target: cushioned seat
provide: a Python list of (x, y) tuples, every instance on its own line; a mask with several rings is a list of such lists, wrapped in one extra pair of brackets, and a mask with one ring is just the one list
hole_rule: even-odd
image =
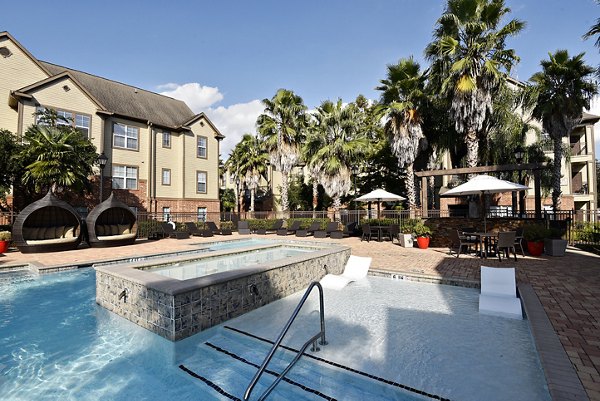
[(516, 287), (515, 268), (498, 268), (481, 266), (481, 293), (479, 299), (479, 312), (481, 313), (501, 316), (518, 319), (522, 319), (522, 311), (520, 299), (516, 295)]
[(90, 246), (95, 247), (119, 246), (133, 244), (137, 236), (137, 218), (131, 209), (124, 203), (115, 198), (112, 192), (108, 199), (96, 206), (88, 215), (86, 219), (89, 241)]

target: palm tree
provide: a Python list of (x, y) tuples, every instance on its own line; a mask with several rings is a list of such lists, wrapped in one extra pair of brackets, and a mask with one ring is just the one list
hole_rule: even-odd
[(243, 157), (243, 150), (241, 147), (241, 142), (238, 142), (235, 147), (231, 151), (227, 161), (225, 163), (224, 167), (231, 175), (235, 181), (236, 185), (234, 189), (237, 206), (238, 213), (241, 213), (241, 208), (243, 192), (244, 181), (241, 172), (241, 161)]
[(364, 133), (360, 129), (358, 110), (354, 104), (350, 104), (345, 107), (342, 106), (342, 100), (340, 99), (335, 103), (328, 101), (323, 101), (314, 114), (315, 122), (312, 128), (319, 133), (315, 135), (322, 141), (320, 148), (314, 155), (314, 160), (321, 160), (321, 182), (325, 190), (333, 199), (333, 205), (336, 214), (341, 205), (341, 197), (348, 194), (351, 188), (351, 166), (359, 161), (368, 147), (369, 143)]
[(289, 174), (300, 158), (300, 148), (305, 134), (306, 120), (305, 114), (306, 108), (301, 97), (295, 95), (293, 91), (283, 89), (279, 89), (272, 99), (264, 99), (263, 103), (265, 107), (264, 114), (260, 115), (257, 120), (258, 131), (264, 139), (267, 150), (270, 156), (270, 162), (282, 173), (282, 182), (281, 205), (284, 212), (289, 210), (288, 194), (289, 186)]
[(580, 122), (583, 109), (589, 109), (591, 99), (598, 91), (597, 85), (590, 79), (595, 70), (583, 61), (584, 52), (570, 58), (567, 50), (558, 50), (553, 54), (549, 54), (549, 60), (541, 60), (542, 71), (535, 74), (530, 78), (534, 85), (534, 89), (537, 93), (537, 103), (533, 110), (532, 115), (541, 120), (544, 131), (549, 134), (553, 142), (554, 155), (553, 166), (553, 184), (552, 199), (554, 212), (560, 209), (560, 198), (561, 192), (560, 185), (562, 152), (562, 138), (568, 136), (573, 127)]
[(239, 175), (243, 177), (246, 185), (250, 191), (250, 204), (249, 211), (254, 213), (255, 207), (255, 201), (256, 191), (261, 178), (265, 177), (268, 161), (268, 155), (264, 150), (264, 146), (259, 137), (249, 134), (245, 134), (239, 144), (240, 153), (239, 165), (240, 163)]
[(515, 35), (523, 29), (525, 25), (522, 21), (514, 19), (500, 27), (501, 19), (511, 11), (505, 6), (503, 0), (448, 0), (444, 14), (438, 19), (433, 41), (426, 49), (426, 57), (432, 61), (432, 70), (433, 79), (439, 81), (441, 91), (451, 98), (451, 112), (457, 132), (464, 136), (467, 147), (467, 167), (475, 167), (478, 163), (478, 137), (486, 118), (492, 110), (492, 98), (499, 85), (505, 78), (502, 70), (509, 72), (514, 64), (519, 60), (513, 49), (506, 49), (505, 42), (508, 37)]
[(383, 92), (381, 96), (381, 110), (387, 119), (384, 129), (390, 140), (391, 149), (398, 161), (398, 168), (406, 170), (405, 183), (410, 210), (416, 209), (416, 196), (413, 165), (419, 151), (425, 148), (427, 144), (422, 128), (422, 120), (419, 110), (419, 103), (423, 101), (424, 97), (425, 78), (420, 71), (420, 66), (412, 58), (402, 59), (395, 65), (388, 65), (387, 79), (381, 80), (382, 85), (376, 88)]
[(309, 128), (305, 143), (302, 148), (302, 157), (305, 163), (312, 185), (312, 193), (313, 197), (312, 202), (313, 212), (313, 216), (318, 204), (318, 186), (321, 180), (322, 160), (317, 157), (317, 154), (324, 144), (325, 141), (321, 131), (317, 129), (311, 124)]
[(24, 142), (27, 143), (19, 155), (19, 159), (26, 163), (25, 171), (22, 178), (24, 184), (34, 184), (38, 190), (44, 187), (56, 191), (58, 187), (70, 187), (79, 192), (84, 190), (91, 191), (89, 177), (93, 175), (93, 166), (97, 161), (98, 157), (95, 146), (72, 125), (72, 121), (57, 116), (53, 110), (46, 110), (39, 115), (39, 124), (30, 126), (24, 134)]

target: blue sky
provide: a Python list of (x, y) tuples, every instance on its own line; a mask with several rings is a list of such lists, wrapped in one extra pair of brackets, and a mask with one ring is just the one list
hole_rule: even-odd
[[(374, 89), (385, 75), (386, 65), (412, 55), (426, 67), (422, 52), (430, 40), (435, 21), (443, 12), (445, 2), (437, 0), (367, 0), (273, 1), (132, 1), (72, 2), (56, 1), (7, 1), (0, 16), (0, 30), (7, 30), (39, 59), (70, 67), (185, 100), (195, 112), (205, 111), (227, 137), (223, 144), (224, 157), (244, 132), (253, 132), (255, 118), (262, 110), (260, 99), (269, 98), (280, 88), (292, 89), (302, 97), (309, 108), (315, 108), (322, 100), (342, 98), (346, 102), (354, 100), (359, 93), (374, 99), (379, 95)], [(527, 22), (525, 30), (508, 43), (522, 59), (512, 75), (524, 81), (538, 70), (540, 60), (548, 57), (548, 52), (564, 48), (572, 54), (586, 52), (586, 61), (593, 66), (600, 64), (599, 53), (592, 40), (583, 41), (581, 37), (600, 15), (600, 6), (593, 0), (505, 0), (512, 11), (510, 16)], [(600, 113), (600, 102), (596, 102), (592, 111)]]

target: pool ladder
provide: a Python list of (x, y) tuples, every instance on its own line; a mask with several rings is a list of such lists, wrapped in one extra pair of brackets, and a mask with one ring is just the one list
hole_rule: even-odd
[(319, 292), (320, 320), (320, 331), (314, 335), (304, 344), (295, 357), (258, 399), (258, 401), (263, 401), (291, 369), (304, 353), (310, 344), (312, 344), (311, 351), (315, 352), (320, 350), (317, 346), (317, 341), (320, 337), (319, 345), (327, 345), (325, 332), (323, 289), (319, 282), (316, 281), (311, 283), (293, 313), (284, 327), (255, 375), (248, 386), (244, 394), (243, 400), (247, 401), (259, 380), (281, 343), (311, 292), (316, 287)]

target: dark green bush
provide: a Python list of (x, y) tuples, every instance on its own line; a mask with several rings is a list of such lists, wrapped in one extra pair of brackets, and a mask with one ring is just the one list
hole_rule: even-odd
[(376, 226), (387, 226), (395, 224), (399, 224), (397, 220), (392, 218), (380, 218), (378, 219), (365, 219), (361, 221), (361, 224), (368, 224)]
[(330, 221), (330, 219), (326, 218), (315, 218), (317, 219), (309, 218), (292, 218), (287, 220), (287, 227), (289, 227), (296, 221), (300, 221), (301, 223), (300, 225), (301, 229), (307, 229), (311, 226), (314, 221), (318, 221), (321, 225), (320, 229), (326, 229), (327, 225)]

